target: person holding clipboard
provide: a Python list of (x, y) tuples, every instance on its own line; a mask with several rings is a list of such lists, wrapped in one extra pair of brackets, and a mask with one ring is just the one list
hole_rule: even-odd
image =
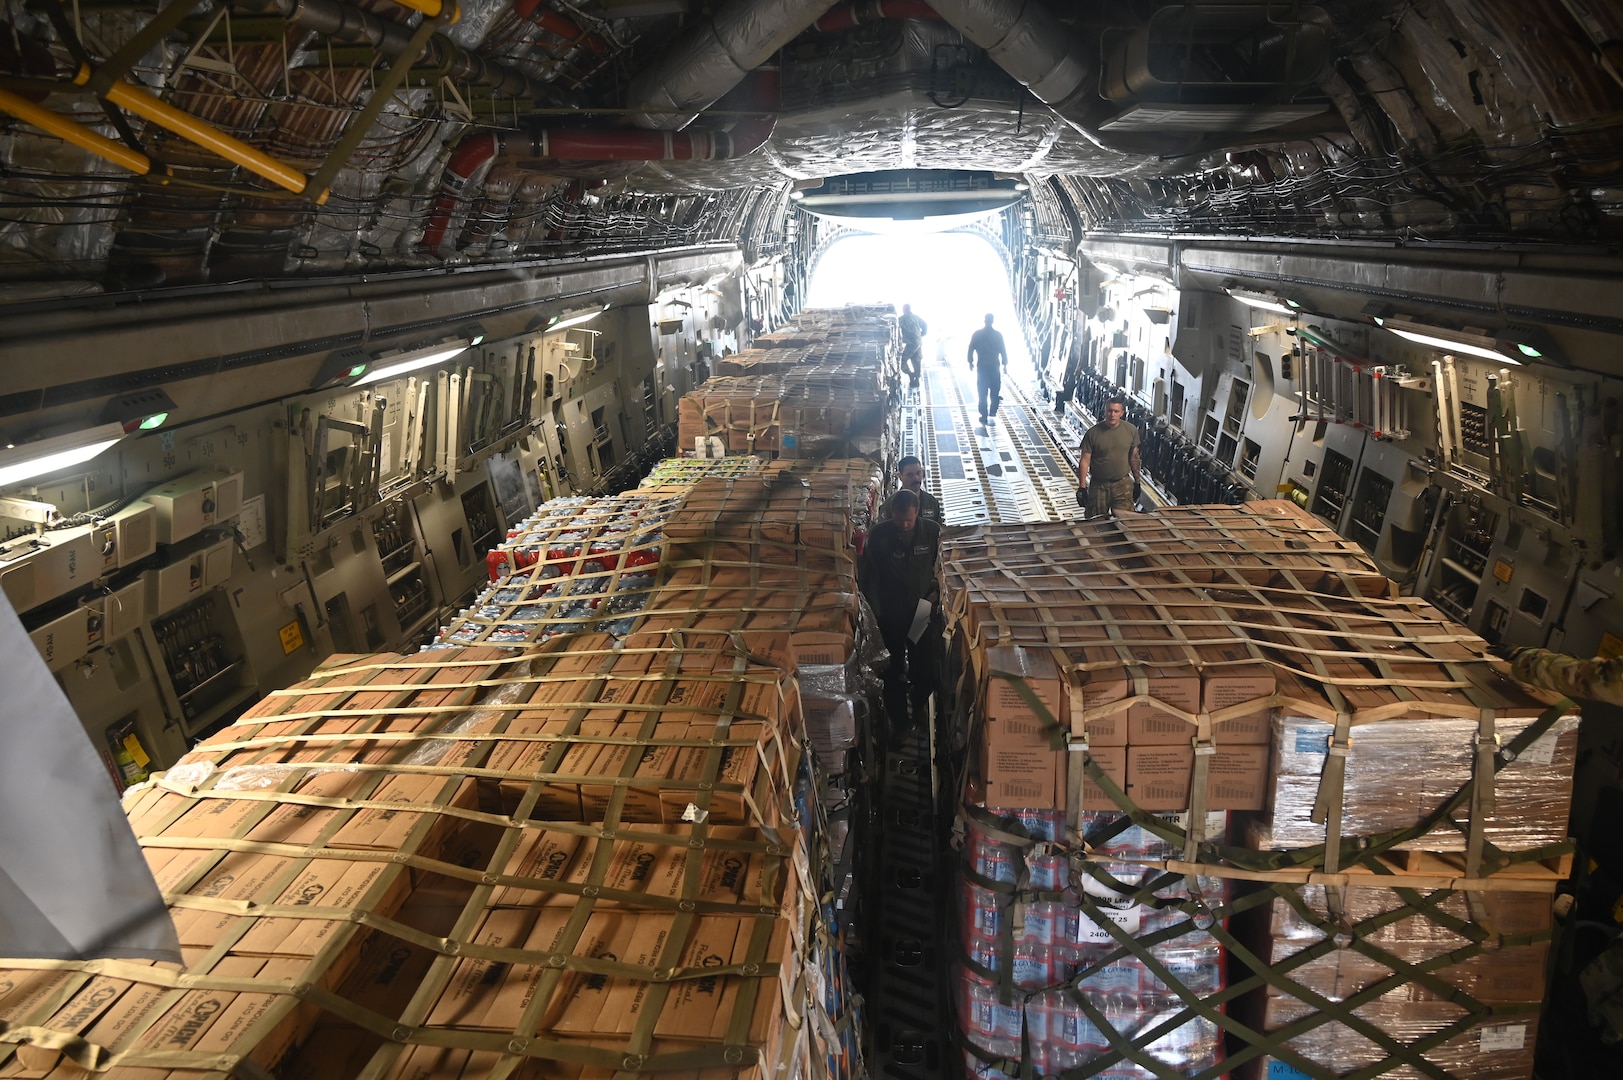
[(934, 685), (934, 648), (940, 622), (940, 592), (937, 570), (940, 548), (940, 525), (920, 517), (918, 495), (905, 487), (894, 494), (889, 503), (890, 518), (878, 524), (868, 536), (859, 572), (862, 591), (873, 610), (891, 660), (885, 675), (885, 701), (894, 734), (903, 732), (927, 716), (928, 700)]

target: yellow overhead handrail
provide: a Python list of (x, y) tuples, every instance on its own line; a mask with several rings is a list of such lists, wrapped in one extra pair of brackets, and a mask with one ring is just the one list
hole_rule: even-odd
[[(116, 80), (104, 91), (106, 100), (180, 136), (296, 194), (305, 193), (309, 179), (300, 171), (178, 108), (169, 105), (143, 89), (122, 80)], [(74, 82), (83, 87), (91, 82), (93, 72), (89, 65), (81, 65)], [(325, 203), (328, 193), (322, 190), (314, 200), (318, 204)]]
[(151, 170), (150, 158), (93, 131), (85, 126), (4, 89), (0, 89), (0, 110), (10, 114), (26, 123), (63, 139), (132, 172), (144, 175)]

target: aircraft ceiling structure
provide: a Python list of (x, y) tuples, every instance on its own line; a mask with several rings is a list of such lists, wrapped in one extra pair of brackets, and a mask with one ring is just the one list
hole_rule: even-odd
[(531, 261), (725, 241), (757, 254), (779, 240), (794, 211), (788, 195), (830, 176), (894, 169), (973, 169), (1023, 177), (1040, 208), (1062, 216), (1073, 232), (1133, 230), (1433, 241), (1597, 243), (1623, 233), (1623, 9), (1595, 0), (1406, 0), (1191, 4), (1041, 0), (727, 0), (443, 0), (172, 0), (13, 0), (0, 10), (0, 303), (82, 293)]

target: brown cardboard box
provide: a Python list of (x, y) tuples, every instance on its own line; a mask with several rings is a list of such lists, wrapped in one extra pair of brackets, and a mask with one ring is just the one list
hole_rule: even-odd
[[(1107, 746), (1091, 745), (1088, 755), (1117, 787), (1127, 791), (1128, 749), (1123, 746)], [(1082, 811), (1118, 809), (1117, 804), (1095, 783), (1084, 772), (1082, 790)]]
[(1063, 805), (1063, 773), (1066, 752), (1050, 748), (1046, 741), (1028, 741), (1022, 735), (1006, 741), (995, 741), (988, 721), (988, 735), (983, 747), (981, 764), (987, 805), (1003, 808), (1055, 809)]
[[(1128, 747), (1127, 793), (1142, 810), (1181, 810), (1189, 807), (1189, 787), (1194, 760), (1194, 748), (1187, 744), (1183, 746)], [(1227, 746), (1219, 744), (1210, 764), (1207, 797), (1207, 810), (1259, 810), (1263, 808), (1267, 788), (1268, 750), (1266, 746)]]
[[(285, 803), (277, 806), (246, 834), (246, 839), (261, 842), (272, 842), (303, 846), (311, 844), (339, 810), (294, 803)], [(354, 796), (372, 778), (367, 773), (332, 771), (310, 775), (295, 788), (299, 795), (334, 799)]]
[[(1206, 668), (1202, 680), (1202, 708), (1210, 713), (1253, 702), (1257, 703), (1255, 710), (1221, 722), (1216, 727), (1220, 740), (1229, 743), (1266, 744), (1270, 741), (1271, 715), (1269, 708), (1264, 702), (1276, 693), (1279, 681), (1273, 669), (1262, 663)], [(1201, 645), (1198, 650), (1203, 660), (1209, 661), (1242, 659), (1245, 655), (1238, 645)]]
[(472, 781), (455, 782), (455, 788), (446, 798), (447, 777), (427, 774), (390, 775), (369, 797), (374, 801), (424, 808), (411, 810), (373, 807), (358, 811), (328, 841), (328, 848), (391, 851), (404, 850), (412, 832), (427, 815), (432, 819), (418, 850), (429, 852), (438, 850), (458, 820), (432, 809), (437, 805), (471, 808), (477, 805), (477, 790)]
[[(670, 778), (688, 783), (707, 781), (741, 786), (742, 790), (723, 790), (719, 786), (709, 791), (709, 822), (732, 825), (777, 824), (780, 793), (774, 781), (781, 742), (770, 736), (760, 722), (733, 722), (724, 734), (727, 740), (755, 740), (755, 745), (678, 748)], [(666, 824), (681, 824), (690, 804), (697, 804), (702, 792), (690, 786), (660, 792), (660, 799)], [(691, 739), (711, 739), (717, 736), (713, 720), (690, 725), (686, 736)], [(757, 811), (771, 819), (762, 823), (753, 820)], [(755, 807), (744, 797), (748, 793)]]
[[(617, 980), (605, 975), (572, 970), (562, 978), (543, 1022), (556, 1036), (590, 1037), (607, 1006), (610, 987)], [(597, 914), (591, 918), (572, 951), (575, 956), (599, 959), (615, 959), (627, 955), (636, 926), (650, 917), (646, 912), (634, 916), (627, 914)], [(499, 1030), (514, 1030), (519, 1016), (518, 1001), (510, 994), (503, 994), (502, 1001), (491, 1015)]]
[[(459, 961), (446, 987), (430, 1010), (426, 1023), (430, 1026), (452, 1026), (482, 1030), (513, 1030), (545, 968), (540, 964), (504, 963), (471, 957)], [(563, 907), (492, 909), (471, 937), (475, 944), (546, 952), (557, 948), (570, 916), (570, 909)], [(619, 915), (594, 914), (583, 929), (575, 953), (595, 956), (591, 949), (600, 948), (605, 935), (622, 921)], [(557, 1011), (559, 998), (555, 997), (551, 1012)]]
[[(1139, 696), (1142, 679), (1142, 694), (1181, 712), (1197, 713), (1200, 706), (1200, 677), (1186, 653), (1178, 647), (1131, 642), (1108, 646), (1090, 646), (1068, 650), (1074, 661), (1091, 664), (1106, 662), (1121, 666), (1095, 667), (1079, 673), (1084, 706), (1091, 709)], [(1124, 713), (1118, 712), (1105, 719), (1114, 722), (1114, 727), (1100, 728), (1105, 721), (1088, 722), (1089, 743), (1110, 737), (1113, 741), (1125, 722), (1124, 742), (1102, 742), (1101, 745), (1132, 745), (1134, 724), (1149, 725), (1142, 742), (1155, 738), (1177, 741), (1169, 734), (1177, 717), (1149, 702), (1135, 702)]]
[[(509, 876), (535, 879), (539, 881), (566, 881), (582, 849), (588, 846), (582, 837), (574, 834), (527, 829), (503, 872)], [(490, 907), (531, 906), (546, 903), (549, 897), (564, 895), (526, 888), (516, 883), (496, 887), (489, 900)]]
[[(294, 861), (286, 858), (238, 852), (225, 855), (187, 890), (189, 894), (231, 900), (272, 901), (277, 890), (273, 885), (293, 867)], [(175, 908), (172, 915), (182, 945), (210, 948), (239, 920), (238, 916), (192, 908)]]
[[(280, 905), (359, 908), (388, 913), (395, 911), (409, 890), (410, 876), (401, 868), (382, 862), (352, 862), (336, 859), (314, 859), (274, 901)], [(232, 950), (241, 955), (312, 957), (324, 946), (334, 930), (349, 924), (347, 919), (260, 917)], [(369, 904), (363, 901), (387, 873), (392, 879)]]
[[(235, 992), (215, 990), (193, 990), (187, 992), (131, 1045), (138, 1050), (180, 1051), (194, 1049), (224, 1015), (239, 995)], [(229, 978), (251, 978), (262, 975), (263, 969), (272, 964), (284, 970), (296, 962), (266, 960), (250, 957), (227, 956), (220, 959), (210, 971), (211, 975)], [(162, 1080), (172, 1074), (164, 1068), (126, 1068), (114, 1071), (121, 1080)], [(133, 994), (127, 994), (120, 1001), (120, 1006), (136, 1003)], [(142, 1003), (142, 1019), (157, 995)], [(105, 1027), (105, 1020), (96, 1027)]]
[(1068, 711), (1069, 695), (1051, 657), (1041, 650), (1012, 647), (996, 647), (985, 650), (988, 674), (984, 715), (990, 727), (995, 721), (1006, 735), (1044, 735), (1045, 724), (1027, 703), (1013, 682), (999, 676), (1005, 674), (1019, 677), (1060, 725), (1069, 723)]
[[(682, 980), (674, 984), (654, 1030), (658, 1037), (710, 1043), (722, 1041), (732, 1020), (745, 977)], [(697, 919), (679, 961), (682, 967), (701, 967), (741, 962), (747, 956), (757, 920), (748, 918), (704, 917)], [(770, 978), (761, 979), (747, 1038), (755, 1046), (767, 1040), (769, 1025), (780, 1016), (780, 982)], [(795, 966), (786, 956), (788, 952), (789, 919), (775, 919), (763, 961), (791, 968)]]
[(851, 636), (841, 633), (802, 631), (791, 635), (789, 645), (796, 665), (838, 665), (846, 663), (854, 651), (854, 643)]

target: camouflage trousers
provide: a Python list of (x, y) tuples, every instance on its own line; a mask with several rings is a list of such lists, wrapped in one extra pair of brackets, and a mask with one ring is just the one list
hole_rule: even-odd
[(1133, 495), (1134, 482), (1130, 475), (1113, 481), (1092, 481), (1088, 488), (1086, 513), (1088, 518), (1106, 517), (1113, 513), (1130, 512), (1134, 510)]

